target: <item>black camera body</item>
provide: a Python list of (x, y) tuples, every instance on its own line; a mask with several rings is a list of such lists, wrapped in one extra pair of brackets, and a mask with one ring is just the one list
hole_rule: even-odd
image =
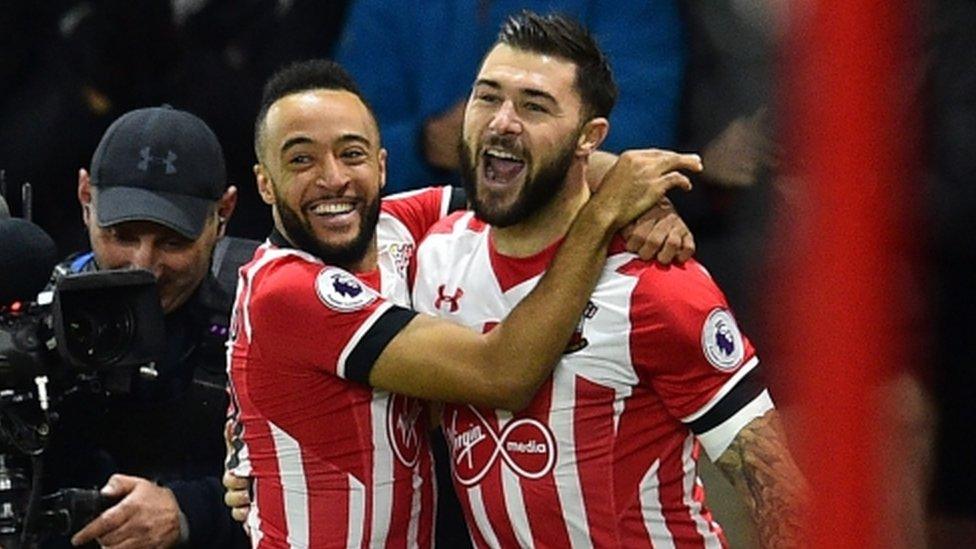
[[(66, 534), (83, 525), (108, 505), (95, 491), (65, 490), (43, 497), (38, 494), (43, 464), (41, 457), (53, 426), (57, 421), (57, 405), (67, 396), (76, 393), (115, 394), (127, 392), (133, 375), (154, 376), (155, 364), (164, 352), (164, 318), (153, 275), (149, 271), (126, 270), (88, 272), (58, 276), (52, 289), (42, 291), (33, 303), (0, 304), (0, 546), (7, 548), (31, 545), (47, 533)], [(28, 457), (32, 473), (30, 481), (19, 464)], [(92, 513), (84, 518), (78, 513)]]

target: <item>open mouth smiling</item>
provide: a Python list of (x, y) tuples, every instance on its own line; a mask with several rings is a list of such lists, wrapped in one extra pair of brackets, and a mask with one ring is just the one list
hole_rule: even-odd
[(336, 215), (340, 215), (348, 213), (356, 209), (356, 203), (343, 200), (340, 202), (334, 202), (328, 201), (324, 202), (320, 202), (311, 206), (308, 211), (314, 215), (323, 216)]
[(497, 148), (489, 148), (482, 154), (483, 168), (483, 174), (486, 182), (493, 185), (508, 185), (516, 181), (523, 174), (526, 162), (521, 157), (509, 151)]
[(310, 203), (305, 209), (308, 222), (318, 225), (331, 231), (344, 231), (355, 223), (359, 216), (358, 206), (361, 201), (351, 198), (331, 198), (316, 200)]

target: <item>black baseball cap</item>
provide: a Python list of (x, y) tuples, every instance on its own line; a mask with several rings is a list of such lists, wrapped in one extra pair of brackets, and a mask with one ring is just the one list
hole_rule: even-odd
[(91, 182), (97, 189), (97, 223), (103, 227), (127, 221), (152, 221), (170, 228), (191, 239), (199, 238), (214, 203), (225, 193), (226, 171), (222, 149), (213, 131), (199, 118), (192, 114), (166, 106), (133, 110), (116, 119), (106, 131), (94, 153), (91, 164)]

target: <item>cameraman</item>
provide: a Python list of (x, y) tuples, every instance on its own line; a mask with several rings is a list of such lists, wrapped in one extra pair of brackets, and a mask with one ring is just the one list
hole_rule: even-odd
[(133, 374), (128, 388), (105, 397), (80, 394), (64, 401), (49, 451), (50, 488), (103, 485), (102, 493), (119, 501), (83, 528), (70, 541), (77, 546), (95, 540), (103, 547), (167, 547), (176, 545), (213, 548), (247, 546), (247, 540), (224, 506), (220, 478), (225, 450), (222, 435), (227, 406), (224, 344), (239, 264), (250, 258), (257, 243), (222, 236), (237, 199), (236, 187), (227, 187), (223, 152), (213, 132), (197, 116), (165, 106), (131, 111), (117, 119), (107, 130), (93, 155), (90, 172), (79, 170), (78, 195), (93, 252), (73, 255), (55, 269), (55, 276), (100, 269), (139, 268), (154, 273), (165, 317), (166, 351), (153, 372)]

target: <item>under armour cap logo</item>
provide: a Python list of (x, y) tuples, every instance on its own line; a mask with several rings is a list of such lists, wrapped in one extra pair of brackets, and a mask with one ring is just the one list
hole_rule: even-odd
[(141, 159), (137, 166), (140, 171), (147, 171), (150, 163), (165, 165), (165, 174), (168, 175), (178, 173), (174, 163), (178, 156), (172, 150), (168, 150), (165, 158), (151, 155), (151, 148), (148, 145), (140, 150), (140, 155)]

